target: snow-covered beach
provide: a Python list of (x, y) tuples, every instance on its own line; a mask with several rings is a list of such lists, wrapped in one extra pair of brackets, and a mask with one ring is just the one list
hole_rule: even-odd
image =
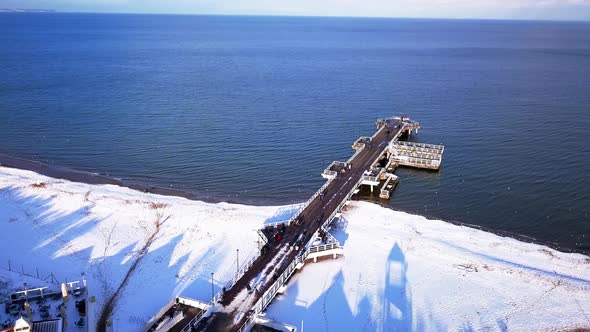
[[(353, 202), (332, 231), (344, 247), (344, 258), (308, 264), (292, 278), (287, 289), (267, 310), (268, 317), (312, 331), (407, 331), (558, 331), (590, 326), (590, 257), (571, 253), (562, 253), (541, 245), (525, 243), (486, 232), (391, 210), (366, 202)], [(167, 302), (178, 294), (206, 301), (211, 298), (211, 277), (213, 272), (213, 289), (217, 290), (236, 273), (236, 249), (242, 262), (257, 251), (258, 244), (257, 230), (268, 220), (284, 217), (285, 207), (257, 207), (224, 203), (207, 203), (176, 197), (154, 195), (112, 185), (91, 185), (46, 177), (30, 171), (0, 167), (0, 223), (3, 248), (0, 252), (0, 277), (14, 284), (14, 273), (6, 272), (10, 260), (12, 270), (39, 271), (42, 275), (52, 273), (60, 280), (78, 278), (83, 271), (89, 282), (90, 293), (97, 297), (97, 304), (89, 308), (96, 317), (102, 306), (120, 286), (126, 275), (131, 274), (116, 299), (112, 319), (117, 331), (140, 331), (148, 320)], [(140, 257), (136, 270), (129, 274), (129, 268)]]

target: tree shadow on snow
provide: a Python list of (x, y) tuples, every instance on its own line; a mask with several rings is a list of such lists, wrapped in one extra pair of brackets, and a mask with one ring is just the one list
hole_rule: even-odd
[[(145, 241), (142, 236), (138, 236), (138, 241), (123, 245), (112, 244), (108, 246), (110, 250), (95, 248), (91, 242), (84, 243), (84, 237), (102, 234), (106, 245), (109, 235), (95, 229), (106, 219), (110, 217), (98, 218), (92, 212), (93, 203), (80, 201), (83, 206), (73, 211), (60, 211), (56, 209), (55, 196), (25, 194), (20, 187), (5, 187), (0, 189), (0, 228), (3, 234), (0, 238), (10, 250), (0, 250), (0, 267), (7, 269), (9, 259), (12, 270), (18, 272), (22, 269), (28, 275), (35, 276), (38, 269), (40, 280), (51, 273), (60, 282), (82, 279), (80, 274), (84, 271), (89, 278), (90, 295), (96, 295), (98, 304), (104, 303), (118, 288), (133, 262), (139, 257)], [(191, 254), (175, 257), (174, 252), (185, 236), (181, 233), (163, 243), (157, 239), (133, 272), (117, 303), (117, 311), (133, 313), (133, 308), (140, 307), (140, 312), (156, 312), (175, 296), (185, 292), (190, 296), (205, 302), (211, 300), (211, 284), (210, 273), (218, 270), (226, 255), (223, 243), (212, 243), (210, 250), (199, 255), (194, 259), (190, 269), (181, 273), (182, 269), (187, 263)], [(129, 319), (129, 322), (114, 321), (121, 326), (135, 326), (139, 331), (150, 317), (118, 317), (122, 319)], [(219, 276), (214, 283), (215, 292), (221, 289), (224, 283)]]
[(1, 188), (0, 199), (7, 214), (0, 218), (0, 227), (3, 233), (9, 235), (3, 240), (12, 250), (0, 250), (0, 260), (7, 263), (9, 259), (13, 265), (22, 266), (26, 274), (38, 269), (42, 275), (52, 273), (59, 282), (63, 282), (68, 278), (81, 278), (80, 274), (86, 270), (92, 256), (93, 246), (73, 248), (70, 241), (88, 234), (102, 219), (90, 215), (86, 206), (70, 212), (62, 212), (54, 210), (53, 197), (48, 198), (37, 195), (25, 195), (17, 187)]

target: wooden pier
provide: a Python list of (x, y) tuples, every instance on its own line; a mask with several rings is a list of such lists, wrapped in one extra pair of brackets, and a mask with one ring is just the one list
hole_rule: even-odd
[(354, 155), (345, 162), (334, 161), (321, 174), (327, 181), (289, 220), (266, 228), (260, 232), (265, 243), (258, 255), (245, 263), (235, 276), (212, 300), (207, 313), (200, 320), (191, 322), (186, 328), (199, 331), (250, 331), (257, 323), (258, 315), (264, 311), (278, 293), (284, 290), (290, 277), (307, 262), (327, 257), (335, 258), (343, 254), (343, 250), (338, 241), (329, 235), (328, 229), (333, 220), (340, 216), (342, 210), (363, 186), (369, 186), (372, 192), (376, 187), (381, 198), (389, 198), (399, 179), (393, 173), (398, 166), (406, 166), (438, 170), (440, 166), (444, 149), (441, 145), (430, 145), (399, 141), (401, 137), (418, 131), (420, 124), (406, 117), (393, 117), (378, 120), (376, 133), (370, 137), (361, 137), (353, 143)]

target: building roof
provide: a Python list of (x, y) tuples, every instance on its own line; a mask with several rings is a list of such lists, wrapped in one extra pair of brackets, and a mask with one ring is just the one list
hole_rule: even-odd
[(21, 316), (15, 323), (14, 328), (15, 331), (27, 331), (31, 329), (31, 323), (26, 319)]
[(58, 319), (47, 320), (41, 321), (37, 321), (33, 322), (33, 331), (36, 332), (62, 332), (62, 319), (60, 318)]

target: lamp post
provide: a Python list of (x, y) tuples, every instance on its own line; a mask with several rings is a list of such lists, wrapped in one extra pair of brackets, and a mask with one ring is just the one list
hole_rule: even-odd
[(236, 249), (236, 276), (238, 275), (239, 271), (239, 249)]
[(211, 276), (211, 282), (212, 298), (212, 302), (214, 299), (214, 274), (212, 271)]

